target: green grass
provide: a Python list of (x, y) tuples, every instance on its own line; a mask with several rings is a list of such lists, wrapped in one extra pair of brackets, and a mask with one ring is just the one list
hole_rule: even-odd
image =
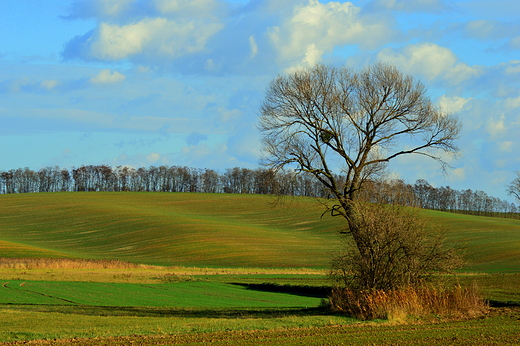
[[(274, 197), (251, 195), (161, 193), (53, 193), (37, 194), (0, 195), (0, 257), (56, 258), (46, 262), (23, 260), (0, 268), (0, 341), (49, 339), (48, 344), (67, 344), (72, 341), (54, 341), (60, 338), (90, 338), (74, 341), (76, 345), (170, 344), (261, 345), (392, 344), (410, 345), (481, 344), (519, 344), (518, 320), (520, 313), (517, 308), (501, 310), (483, 318), (458, 321), (422, 321), (418, 324), (361, 323), (318, 307), (322, 298), (313, 295), (309, 286), (327, 285), (326, 271), (331, 256), (342, 244), (337, 233), (343, 226), (343, 219), (321, 218), (322, 206), (313, 199), (289, 198), (283, 206), (273, 206)], [(449, 244), (462, 244), (467, 264), (457, 281), (468, 284), (476, 281), (487, 299), (520, 304), (520, 221), (428, 211), (423, 211), (431, 226), (445, 230)], [(115, 266), (104, 268), (104, 262), (65, 262), (59, 258), (119, 260), (170, 267)]]
[[(231, 267), (322, 267), (327, 265), (332, 248), (339, 244), (336, 231), (341, 225), (341, 220), (327, 218), (319, 220), (320, 208), (312, 199), (292, 199), (287, 206), (275, 207), (271, 204), (272, 197), (248, 195), (152, 193), (57, 193), (49, 194), (0, 195), (0, 240), (38, 249), (36, 256), (46, 255), (50, 257), (63, 256), (85, 258), (114, 258), (140, 263), (169, 265)], [(20, 251), (4, 249), (4, 257), (19, 256)]]
[[(155, 284), (129, 283), (112, 283), (109, 275), (104, 282), (80, 282), (1, 280), (0, 293), (0, 342), (46, 339), (87, 338), (83, 341), (75, 339), (74, 344), (92, 345), (96, 344), (119, 345), (134, 343), (153, 346), (162, 340), (166, 344), (200, 344), (216, 342), (233, 345), (253, 344), (255, 340), (265, 345), (298, 344), (322, 345), (331, 344), (388, 344), (390, 340), (402, 345), (422, 344), (443, 345), (457, 340), (457, 344), (477, 344), (474, 339), (493, 341), (495, 345), (512, 344), (520, 340), (518, 329), (519, 309), (494, 312), (491, 316), (465, 321), (443, 321), (433, 317), (433, 321), (422, 321), (418, 324), (395, 325), (379, 322), (363, 323), (319, 307), (320, 299), (305, 293), (307, 285), (318, 286), (325, 283), (323, 276), (316, 275), (262, 274), (193, 275), (197, 281)], [(461, 277), (460, 282), (471, 283), (477, 279), (489, 299), (507, 298), (510, 302), (519, 298), (520, 274), (480, 274)], [(303, 292), (290, 293), (294, 286), (303, 287)], [(288, 287), (290, 292), (282, 293)]]
[(520, 220), (466, 215), (426, 210), (423, 213), (430, 219), (430, 223), (441, 230), (445, 230), (447, 235), (448, 243), (457, 244), (461, 247), (467, 264), (464, 270), (470, 272), (520, 272)]
[(156, 284), (95, 283), (79, 282), (35, 281), (37, 282), (5, 281), (0, 288), (0, 304), (68, 305), (110, 306), (125, 307), (161, 307), (194, 308), (288, 308), (317, 307), (320, 303), (320, 298), (301, 295), (295, 295), (261, 291), (248, 289), (248, 286), (227, 283), (199, 281)]
[[(273, 205), (274, 197), (261, 195), (160, 193), (41, 193), (32, 194), (0, 195), (0, 257), (58, 257), (125, 260), (137, 263), (204, 267), (327, 268), (332, 254), (342, 245), (337, 233), (345, 224), (340, 218), (320, 217), (323, 207), (312, 198), (287, 198), (284, 205)], [(511, 272), (520, 270), (520, 220), (473, 216), (432, 211), (423, 211), (431, 224), (445, 230), (450, 243), (463, 245), (467, 262), (466, 271), (491, 272)]]
[[(332, 325), (357, 323), (356, 321), (343, 316), (335, 315), (331, 316), (323, 314), (319, 311), (308, 310), (257, 310), (253, 311), (243, 310), (222, 311), (218, 310), (142, 310), (137, 312), (146, 316), (132, 315), (123, 309), (114, 311), (99, 309), (95, 311), (83, 309), (52, 311), (52, 309), (36, 311), (18, 309), (0, 308), (2, 319), (0, 323), (0, 342), (23, 340), (67, 338), (91, 338), (103, 336), (128, 336), (132, 335), (183, 334), (241, 331), (252, 331), (295, 328), (308, 328)], [(106, 315), (102, 316), (92, 315), (100, 311)]]
[[(518, 329), (520, 310), (505, 310), (477, 319), (453, 321), (431, 321), (414, 324), (361, 323), (339, 316), (326, 316), (307, 312), (304, 316), (299, 313), (276, 313), (262, 317), (246, 313), (242, 316), (233, 316), (196, 318), (191, 315), (179, 317), (174, 314), (157, 317), (116, 316), (108, 315), (104, 317), (48, 311), (43, 312), (1, 309), (2, 318), (0, 322), (0, 340), (8, 341), (41, 339), (30, 344), (43, 345), (127, 345), (131, 344), (148, 345), (403, 345), (518, 345), (520, 341), (520, 333)], [(53, 329), (49, 330), (49, 320), (52, 320)], [(56, 340), (58, 334), (61, 340)]]

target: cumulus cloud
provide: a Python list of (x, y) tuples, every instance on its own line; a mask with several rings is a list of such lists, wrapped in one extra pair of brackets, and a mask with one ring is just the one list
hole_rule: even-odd
[(449, 97), (445, 95), (442, 95), (439, 99), (439, 105), (443, 111), (447, 112), (448, 113), (458, 113), (465, 109), (467, 104), (471, 99), (469, 98), (465, 98), (457, 96)]
[(252, 36), (249, 36), (249, 40), (251, 51), (250, 59), (251, 57), (251, 59), (255, 57), (257, 55), (258, 51), (258, 46), (255, 39), (254, 35), (250, 35)]
[(520, 36), (517, 36), (510, 40), (509, 44), (508, 42), (508, 47), (515, 50), (519, 50), (520, 48)]
[(505, 121), (505, 116), (502, 115), (499, 120), (490, 120), (487, 128), (490, 135), (495, 138), (503, 134), (507, 131), (507, 129)]
[(188, 1), (166, 0), (159, 0), (151, 2), (141, 2), (124, 0), (77, 1), (67, 18), (93, 17), (100, 21), (97, 27), (83, 35), (79, 35), (70, 40), (65, 46), (62, 55), (65, 59), (73, 59), (77, 58), (89, 61), (117, 61), (127, 59), (131, 61), (142, 62), (146, 65), (177, 58), (187, 54), (199, 52), (204, 50), (209, 39), (224, 27), (216, 15), (218, 4), (217, 0), (192, 0)]
[(159, 153), (155, 152), (150, 152), (146, 157), (146, 158), (149, 163), (154, 163), (160, 160), (161, 159), (161, 155)]
[(505, 67), (505, 73), (509, 75), (516, 75), (520, 74), (520, 60), (514, 60), (509, 62), (508, 66)]
[(260, 0), (241, 5), (233, 5), (223, 0), (157, 0), (152, 2), (96, 0), (92, 2), (83, 1), (75, 3), (68, 18), (91, 17), (99, 22), (93, 30), (73, 38), (65, 45), (62, 55), (64, 59), (80, 59), (88, 61), (129, 61), (143, 66), (174, 67), (185, 72), (194, 71), (199, 72), (222, 73), (227, 71), (244, 72), (272, 70), (274, 61), (281, 68), (315, 64), (321, 61), (325, 55), (333, 53), (336, 48), (352, 45), (365, 49), (373, 49), (397, 37), (392, 18), (384, 14), (371, 15), (364, 13), (350, 2), (332, 2), (324, 3), (317, 0)]
[(511, 141), (505, 141), (498, 143), (498, 146), (500, 151), (511, 152), (512, 150), (513, 142)]
[(103, 69), (97, 74), (88, 80), (92, 83), (95, 84), (108, 84), (117, 83), (122, 81), (125, 80), (126, 76), (125, 75), (121, 73), (116, 71), (112, 71), (109, 69)]
[(64, 56), (69, 57), (75, 56), (88, 60), (102, 60), (113, 61), (137, 58), (137, 60), (156, 59), (178, 58), (183, 55), (200, 51), (204, 49), (208, 39), (222, 28), (222, 24), (209, 22), (203, 23), (188, 19), (184, 20), (171, 20), (164, 18), (147, 18), (138, 22), (124, 25), (101, 23), (97, 30), (88, 37), (81, 37), (71, 41), (65, 48)]
[(211, 167), (217, 169), (223, 169), (238, 166), (243, 167), (251, 165), (241, 161), (228, 152), (229, 149), (225, 142), (215, 143), (211, 145), (204, 143), (194, 146), (187, 146), (182, 148), (179, 154), (175, 155), (175, 162), (182, 162), (187, 165), (193, 167)]
[(53, 79), (46, 79), (41, 82), (40, 85), (43, 89), (50, 90), (48, 91), (53, 90), (61, 84), (61, 82), (57, 80)]
[(148, 1), (130, 0), (77, 0), (72, 3), (69, 10), (69, 14), (61, 17), (68, 19), (80, 19), (95, 18), (105, 22), (126, 22), (145, 17), (155, 17), (163, 15), (184, 17), (188, 16), (213, 15), (224, 8), (223, 2), (218, 0), (152, 0)]
[(501, 42), (501, 45), (497, 48), (493, 48), (500, 50), (515, 50), (520, 49), (520, 35), (517, 34), (520, 32), (520, 23), (516, 22), (508, 22), (486, 19), (479, 19), (477, 20), (469, 21), (465, 26), (463, 30), (465, 35), (468, 37), (477, 39), (483, 41), (492, 41)]
[(482, 19), (470, 21), (466, 24), (465, 33), (469, 36), (474, 38), (485, 39), (496, 39), (503, 38), (505, 34), (504, 29), (499, 22), (490, 20)]
[(69, 10), (69, 14), (63, 17), (67, 19), (83, 19), (95, 17), (112, 18), (117, 17), (130, 10), (135, 0), (78, 0), (73, 2)]
[(433, 43), (421, 43), (417, 44), (410, 44), (399, 49), (389, 48), (385, 48), (378, 53), (379, 60), (391, 63), (397, 66), (402, 70), (409, 74), (421, 76), (429, 80), (434, 80), (445, 81), (450, 84), (455, 85), (479, 76), (481, 72), (479, 68), (470, 66), (462, 62), (458, 62), (457, 56), (449, 49)]
[(439, 0), (374, 0), (368, 6), (372, 8), (378, 10), (387, 10), (405, 12), (409, 13), (414, 12), (440, 12), (445, 10), (449, 7), (445, 3), (445, 1)]
[(220, 9), (222, 6), (218, 1), (212, 0), (156, 0), (155, 3), (156, 8), (163, 14), (182, 14), (183, 16), (190, 15), (197, 15), (206, 14), (212, 16), (214, 12)]
[(55, 92), (73, 89), (76, 85), (82, 83), (77, 80), (62, 80), (54, 79), (34, 80), (27, 77), (22, 78), (17, 78), (5, 80), (0, 82), (0, 93), (4, 92), (15, 93), (23, 92), (28, 93), (42, 93)]
[[(0, 93), (4, 92), (15, 93), (60, 93), (80, 90), (89, 88), (93, 85), (112, 84), (120, 82), (126, 79), (125, 75), (119, 72), (108, 69), (101, 69), (98, 73), (76, 78), (55, 78), (48, 76), (46, 76), (41, 79), (32, 77), (14, 78), (0, 81)], [(92, 70), (88, 70), (87, 74), (92, 72)]]
[(308, 0), (295, 7), (291, 14), (280, 24), (269, 29), (269, 38), (278, 51), (278, 59), (284, 62), (291, 62), (302, 65), (311, 65), (319, 62), (324, 55), (333, 51), (335, 47), (350, 44), (358, 45), (366, 49), (371, 49), (375, 48), (394, 34), (386, 20), (360, 16), (360, 9), (349, 2), (342, 3), (338, 2), (321, 3), (316, 0)]
[[(506, 98), (502, 103), (506, 109), (510, 110), (511, 111), (516, 111), (520, 110), (520, 95), (516, 97), (514, 97)], [(518, 114), (518, 119), (520, 122), (520, 114)]]
[(11, 79), (7, 79), (0, 82), (0, 92), (19, 92), (23, 90), (26, 86), (31, 84), (30, 80), (27, 78), (13, 78)]
[(466, 169), (463, 167), (459, 167), (461, 168), (456, 168), (450, 171), (450, 176), (454, 179), (452, 180), (460, 181), (464, 181), (466, 178)]

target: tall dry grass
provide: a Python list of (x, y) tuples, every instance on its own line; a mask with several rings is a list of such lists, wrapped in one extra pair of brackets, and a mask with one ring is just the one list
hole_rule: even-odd
[(114, 260), (100, 260), (78, 259), (48, 258), (0, 258), (0, 269), (153, 269), (158, 267), (148, 265), (136, 264), (124, 261)]
[(484, 313), (489, 309), (489, 305), (484, 299), (476, 286), (463, 287), (458, 284), (450, 288), (427, 286), (416, 288), (412, 287), (393, 290), (371, 290), (367, 291), (336, 288), (332, 290), (329, 299), (332, 309), (344, 312), (353, 317), (364, 320), (379, 319), (385, 319), (396, 322), (404, 322), (411, 317), (419, 317), (436, 316), (454, 318), (474, 317)]

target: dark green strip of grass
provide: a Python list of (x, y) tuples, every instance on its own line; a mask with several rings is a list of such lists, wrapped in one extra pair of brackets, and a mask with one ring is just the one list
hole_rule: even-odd
[(101, 283), (38, 281), (29, 282), (13, 281), (6, 281), (0, 288), (0, 304), (82, 305), (93, 306), (144, 307), (208, 308), (298, 308), (315, 307), (319, 305), (321, 297), (305, 295), (294, 292), (278, 292), (270, 290), (251, 289), (246, 285), (237, 285), (215, 282), (185, 282), (158, 284), (147, 284)]

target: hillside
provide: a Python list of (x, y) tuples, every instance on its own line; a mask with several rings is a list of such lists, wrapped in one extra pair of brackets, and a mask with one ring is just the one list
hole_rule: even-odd
[(272, 205), (273, 198), (257, 195), (220, 194), (158, 193), (52, 193), (48, 194), (0, 195), (0, 240), (16, 244), (17, 248), (10, 249), (4, 246), (4, 256), (20, 256), (20, 248), (28, 248), (30, 256), (56, 256), (90, 258), (111, 258), (150, 264), (200, 266), (293, 267), (325, 266), (329, 259), (331, 248), (340, 243), (335, 231), (340, 224), (340, 220), (320, 219), (320, 208), (310, 199), (291, 199), (286, 206), (276, 207)]
[[(337, 232), (343, 224), (340, 218), (321, 217), (322, 206), (313, 199), (301, 198), (289, 198), (284, 205), (273, 206), (273, 197), (261, 195), (177, 193), (49, 193), (0, 195), (0, 257), (62, 257), (100, 259), (117, 259), (146, 264), (221, 267), (327, 267), (332, 253), (342, 244)], [(467, 269), (474, 271), (518, 271), (520, 267), (520, 221), (424, 211), (430, 223), (446, 230), (450, 243), (462, 243), (466, 249)]]

